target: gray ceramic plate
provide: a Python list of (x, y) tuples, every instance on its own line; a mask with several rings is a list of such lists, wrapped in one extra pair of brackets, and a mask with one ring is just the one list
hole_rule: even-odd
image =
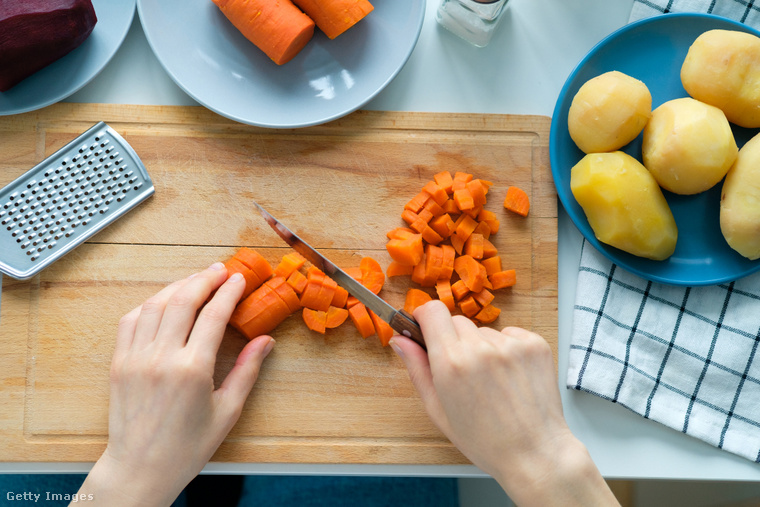
[(219, 114), (243, 123), (274, 128), (300, 127), (319, 124), (341, 117), (359, 108), (373, 98), (396, 76), (408, 59), (418, 39), (424, 18), (425, 0), (373, 0), (374, 11), (356, 25), (332, 41), (317, 29), (312, 40), (294, 59), (282, 66), (276, 65), (262, 52), (239, 33), (211, 0), (137, 0), (138, 12), (148, 40), (158, 59), (175, 82), (196, 101)]
[(65, 99), (83, 87), (96, 77), (112, 58), (124, 40), (134, 17), (135, 9), (135, 0), (92, 0), (98, 20), (90, 36), (75, 50), (32, 75), (9, 90), (0, 94), (0, 115), (11, 115), (36, 110)]

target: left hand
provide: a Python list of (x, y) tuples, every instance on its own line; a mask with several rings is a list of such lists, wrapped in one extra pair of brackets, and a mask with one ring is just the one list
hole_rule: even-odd
[(245, 283), (239, 275), (233, 275), (228, 281), (225, 267), (219, 262), (206, 270), (167, 287), (122, 318), (119, 325), (111, 371), (111, 394), (109, 414), (109, 438), (107, 448), (88, 476), (79, 493), (92, 494), (97, 505), (169, 505), (209, 460), (239, 418), (243, 405), (255, 382), (262, 362), (275, 343), (270, 336), (261, 336), (247, 344), (219, 389), (214, 391), (213, 376), (217, 353), (230, 317), (243, 292)]

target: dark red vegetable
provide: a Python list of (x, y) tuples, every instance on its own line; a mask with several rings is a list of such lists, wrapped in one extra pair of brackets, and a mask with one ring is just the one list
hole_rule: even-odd
[(82, 44), (92, 32), (97, 21), (96, 13), (90, 0), (8, 0), (0, 2), (0, 92), (6, 91), (24, 79), (64, 56)]

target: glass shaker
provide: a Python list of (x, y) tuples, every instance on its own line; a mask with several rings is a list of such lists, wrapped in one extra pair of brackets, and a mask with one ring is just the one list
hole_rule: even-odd
[(463, 39), (478, 47), (483, 47), (488, 44), (499, 21), (508, 0), (443, 0), (437, 12), (436, 19), (442, 26)]

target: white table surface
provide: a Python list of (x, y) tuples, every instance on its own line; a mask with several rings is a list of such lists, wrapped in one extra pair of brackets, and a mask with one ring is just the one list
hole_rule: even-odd
[[(426, 18), (419, 41), (408, 63), (393, 82), (365, 108), (375, 110), (528, 114), (551, 116), (557, 96), (568, 75), (589, 49), (607, 35), (627, 22), (633, 0), (512, 0), (490, 45), (481, 49), (470, 46), (438, 26), (434, 16), (440, 0), (427, 0)], [(620, 406), (584, 393), (566, 390), (564, 384), (581, 241), (581, 237), (560, 205), (559, 222), (559, 382), (566, 417), (571, 429), (585, 444), (605, 477), (719, 480), (760, 480), (760, 466), (644, 418)], [(175, 85), (152, 53), (137, 16), (122, 47), (101, 74), (66, 101), (81, 102), (162, 105), (196, 105), (194, 101)], [(475, 467), (397, 466), (238, 464), (211, 464), (204, 470), (209, 473), (383, 474), (388, 475), (476, 476), (483, 475)], [(0, 472), (87, 471), (90, 464), (0, 463)]]

